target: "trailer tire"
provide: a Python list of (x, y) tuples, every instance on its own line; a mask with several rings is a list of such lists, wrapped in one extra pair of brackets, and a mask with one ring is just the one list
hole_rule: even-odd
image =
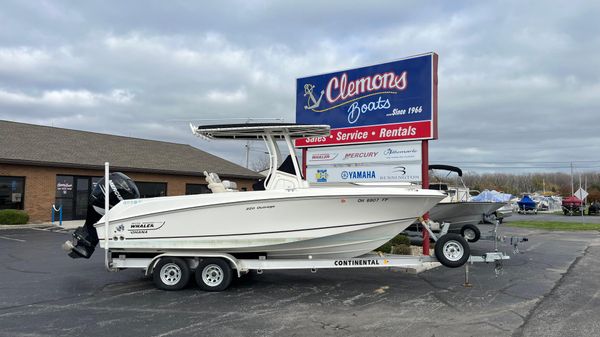
[(215, 292), (222, 291), (228, 288), (232, 280), (232, 270), (228, 262), (220, 258), (204, 258), (199, 264), (195, 271), (195, 278), (198, 285), (202, 290)]
[(465, 238), (468, 242), (476, 242), (480, 239), (481, 235), (479, 228), (476, 226), (471, 224), (467, 224), (462, 227), (460, 232), (461, 236)]
[(157, 288), (171, 291), (176, 290), (180, 290), (188, 284), (190, 277), (190, 270), (185, 260), (174, 257), (163, 257), (156, 264), (153, 271), (153, 280)]
[(460, 235), (452, 233), (449, 233), (439, 238), (435, 245), (435, 250), (434, 248), (435, 255), (439, 262), (443, 265), (450, 268), (456, 268), (465, 264), (470, 256), (470, 249), (466, 240)]

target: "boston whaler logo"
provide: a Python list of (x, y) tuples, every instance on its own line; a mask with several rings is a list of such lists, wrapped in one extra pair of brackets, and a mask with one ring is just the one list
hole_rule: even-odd
[(164, 221), (160, 222), (156, 222), (147, 221), (143, 222), (132, 222), (129, 226), (128, 230), (132, 233), (140, 234), (147, 233), (148, 230), (156, 230), (162, 227), (165, 223)]

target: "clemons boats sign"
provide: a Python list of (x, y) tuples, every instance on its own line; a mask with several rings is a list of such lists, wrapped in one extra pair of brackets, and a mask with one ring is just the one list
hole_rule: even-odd
[(297, 147), (307, 147), (346, 144), (359, 144), (379, 142), (432, 139), (437, 138), (437, 54), (429, 53), (392, 62), (349, 70), (297, 79), (296, 106), (296, 122), (306, 124), (326, 124), (332, 127), (331, 136), (300, 139), (295, 142)]

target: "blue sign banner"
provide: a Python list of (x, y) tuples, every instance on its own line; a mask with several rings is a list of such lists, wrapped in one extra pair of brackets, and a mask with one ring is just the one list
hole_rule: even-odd
[(437, 138), (437, 54), (429, 53), (392, 62), (297, 79), (296, 122), (307, 124), (326, 124), (332, 127), (332, 135), (329, 139), (313, 140), (306, 142), (296, 142), (300, 146), (319, 146), (335, 144), (348, 144)]

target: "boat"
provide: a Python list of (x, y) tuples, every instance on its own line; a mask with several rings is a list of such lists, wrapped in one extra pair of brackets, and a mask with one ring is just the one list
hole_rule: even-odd
[(502, 193), (495, 190), (490, 190), (492, 191), (486, 189), (479, 194), (472, 197), (471, 201), (475, 201), (480, 202), (482, 201), (487, 202), (499, 203), (499, 208), (492, 212), (485, 214), (483, 222), (486, 223), (491, 223), (493, 224), (495, 220), (498, 220), (501, 224), (505, 218), (511, 216), (512, 216), (513, 211), (512, 207), (509, 203), (512, 197), (512, 194)]
[[(234, 184), (219, 180), (218, 174), (204, 172), (212, 194), (159, 197), (144, 199), (136, 198), (135, 184), (124, 175), (111, 175), (110, 193), (109, 227), (105, 228), (105, 219), (101, 210), (104, 181), (99, 183), (91, 201), (94, 211), (89, 221), (75, 232), (73, 240), (64, 245), (70, 256), (89, 258), (98, 242), (103, 249), (107, 241), (112, 254), (156, 255), (165, 252), (197, 251), (227, 253), (236, 256), (264, 256), (268, 258), (306, 259), (351, 258), (370, 252), (394, 237), (446, 196), (441, 192), (418, 188), (386, 186), (352, 185), (340, 187), (311, 187), (302, 176), (293, 141), (298, 138), (329, 136), (329, 126), (277, 123), (191, 126), (196, 136), (206, 139), (265, 140), (269, 154), (270, 166), (267, 176), (260, 184), (263, 190), (237, 192)], [(284, 140), (290, 154), (289, 159), (282, 163), (278, 140)], [(108, 240), (104, 240), (107, 231)]]
[(461, 226), (467, 224), (477, 224), (482, 221), (484, 217), (488, 216), (507, 204), (501, 201), (481, 200), (473, 199), (470, 194), (470, 189), (468, 189), (462, 180), (462, 171), (460, 168), (448, 165), (430, 165), (429, 170), (443, 170), (456, 173), (463, 186), (450, 186), (446, 183), (441, 182), (430, 184), (428, 188), (442, 191), (447, 195), (444, 199), (430, 210), (429, 217), (433, 220), (439, 222), (447, 222), (452, 224), (452, 227)]
[(571, 196), (563, 199), (562, 200), (562, 207), (564, 215), (578, 215), (576, 214), (582, 215), (584, 212), (584, 206), (583, 201), (574, 195)]
[[(475, 242), (479, 240), (481, 236), (481, 231), (477, 225), (485, 220), (506, 204), (505, 202), (482, 201), (473, 201), (471, 195), (471, 190), (467, 188), (462, 179), (462, 170), (458, 167), (447, 165), (429, 165), (429, 170), (441, 170), (456, 173), (458, 178), (461, 182), (462, 186), (456, 185), (452, 186), (444, 182), (439, 182), (431, 183), (428, 187), (433, 190), (437, 190), (445, 194), (445, 198), (432, 208), (429, 212), (429, 219), (439, 224), (448, 223), (449, 227), (448, 231), (454, 233), (458, 233), (464, 237), (470, 242)], [(421, 237), (421, 224), (417, 221), (410, 225), (404, 233), (410, 237)], [(441, 231), (441, 226), (434, 226)], [(418, 242), (419, 238), (412, 241)]]
[(531, 212), (537, 214), (537, 204), (529, 195), (525, 195), (517, 202), (519, 209), (519, 213), (521, 213), (525, 214), (529, 212)]

